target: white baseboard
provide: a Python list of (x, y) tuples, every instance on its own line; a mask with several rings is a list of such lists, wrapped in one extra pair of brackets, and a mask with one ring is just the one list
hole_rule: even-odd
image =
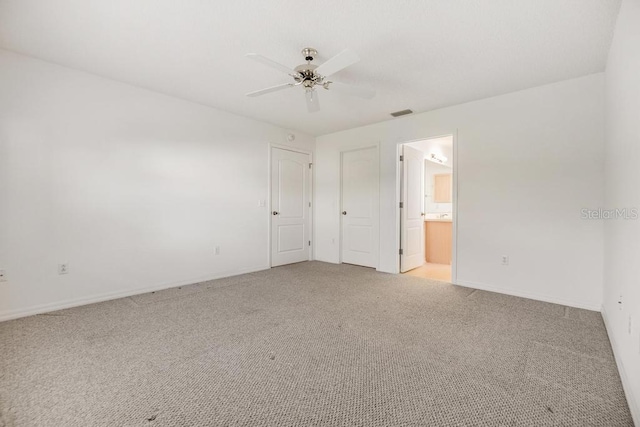
[(38, 305), (30, 307), (11, 310), (0, 312), (0, 322), (43, 313), (106, 301), (121, 298), (182, 286), (228, 277), (270, 269), (269, 265), (250, 268), (221, 273), (213, 275), (173, 282), (142, 288), (126, 290), (122, 290), (68, 300)]
[(624, 391), (626, 396), (628, 405), (635, 425), (640, 426), (640, 408), (631, 388), (628, 377), (621, 358), (618, 353), (618, 346), (615, 340), (611, 325), (604, 306), (603, 304), (601, 311), (605, 326), (612, 348), (617, 367), (619, 372)]
[(315, 256), (314, 259), (316, 261), (328, 263), (333, 264), (339, 264), (341, 263), (337, 260), (324, 258), (325, 257), (319, 257)]
[(466, 287), (499, 293), (536, 300), (563, 305), (578, 308), (595, 311), (600, 311), (601, 306), (597, 304), (565, 299), (536, 293), (519, 291), (515, 290), (502, 288), (490, 285), (458, 280), (455, 284)]

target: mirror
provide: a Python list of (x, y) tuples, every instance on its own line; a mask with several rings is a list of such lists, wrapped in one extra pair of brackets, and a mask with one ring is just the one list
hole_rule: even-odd
[(446, 174), (434, 174), (434, 192), (433, 201), (436, 203), (451, 203), (452, 195), (452, 173)]

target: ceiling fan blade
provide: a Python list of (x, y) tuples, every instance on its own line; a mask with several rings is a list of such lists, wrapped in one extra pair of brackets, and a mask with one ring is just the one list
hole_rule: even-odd
[(343, 93), (367, 99), (372, 99), (376, 94), (376, 89), (371, 88), (356, 86), (338, 82), (329, 82), (329, 84), (324, 87), (328, 90), (334, 90), (337, 92)]
[(287, 84), (283, 84), (271, 87), (256, 91), (252, 92), (246, 94), (246, 96), (251, 97), (255, 97), (263, 95), (269, 93), (285, 89), (294, 86), (294, 84), (290, 83), (285, 83)]
[(249, 53), (245, 56), (262, 64), (290, 75), (297, 74), (294, 70), (286, 66), (272, 60), (261, 55), (253, 53)]
[(348, 49), (346, 49), (341, 52), (328, 60), (319, 66), (315, 70), (319, 75), (327, 77), (353, 64), (357, 63), (360, 59), (356, 53)]
[(312, 113), (320, 110), (319, 100), (318, 97), (318, 93), (314, 90), (307, 90), (306, 93), (306, 100), (308, 112)]

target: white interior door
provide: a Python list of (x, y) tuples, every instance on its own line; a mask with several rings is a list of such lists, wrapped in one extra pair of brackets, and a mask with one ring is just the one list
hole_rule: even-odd
[(274, 148), (272, 149), (271, 172), (271, 266), (277, 266), (310, 260), (310, 159), (308, 154)]
[(402, 197), (401, 220), (401, 243), (402, 253), (401, 258), (401, 273), (422, 266), (425, 262), (424, 215), (424, 153), (409, 146), (403, 146), (403, 162)]
[(370, 267), (378, 267), (379, 241), (379, 168), (377, 147), (363, 149), (342, 153), (342, 209), (341, 213), (342, 221), (342, 262)]

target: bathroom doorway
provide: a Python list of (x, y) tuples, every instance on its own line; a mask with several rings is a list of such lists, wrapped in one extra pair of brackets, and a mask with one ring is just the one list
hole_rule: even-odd
[(455, 219), (454, 188), (453, 135), (441, 137), (409, 142), (401, 145), (400, 180), (400, 245), (401, 249), (400, 260), (400, 272), (407, 275), (452, 283), (452, 274), (454, 243), (454, 229)]

